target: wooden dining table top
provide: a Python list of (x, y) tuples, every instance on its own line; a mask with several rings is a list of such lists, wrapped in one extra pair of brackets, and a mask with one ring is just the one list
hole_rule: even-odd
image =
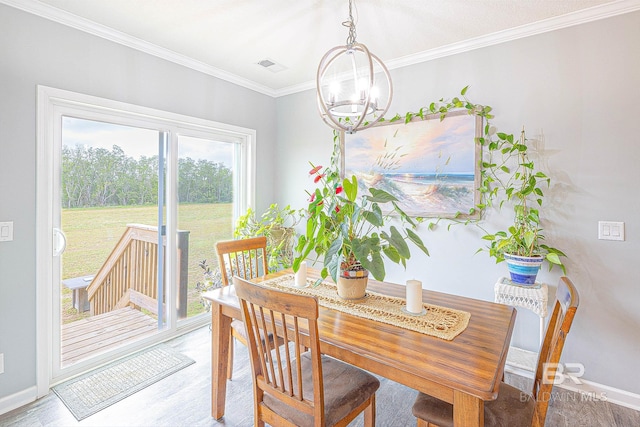
[[(517, 311), (512, 307), (492, 302), (423, 289), (422, 297), (424, 303), (465, 311), (471, 314), (467, 328), (451, 341), (431, 336), (396, 326), (371, 320), (320, 306), (318, 324), (322, 352), (336, 358), (453, 404), (456, 413), (455, 401), (467, 400), (466, 404), (460, 403), (459, 407), (474, 406), (469, 419), (477, 421), (479, 415), (483, 413), (483, 402), (495, 399), (500, 385)], [(214, 304), (220, 316), (241, 318), (239, 304), (232, 285), (202, 294)], [(386, 282), (375, 281), (370, 278), (367, 290), (404, 299), (406, 294), (405, 286)], [(292, 273), (290, 269), (251, 280), (256, 283)], [(321, 277), (316, 269), (308, 269), (308, 278), (315, 279)], [(463, 419), (458, 407), (456, 419)], [(217, 363), (224, 362), (216, 356)], [(212, 401), (218, 397), (212, 395)]]

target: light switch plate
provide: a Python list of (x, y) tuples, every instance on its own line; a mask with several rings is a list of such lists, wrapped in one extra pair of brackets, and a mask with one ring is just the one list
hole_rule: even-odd
[(13, 241), (13, 221), (9, 221), (11, 222), (0, 222), (0, 242), (5, 241)]
[(605, 240), (625, 241), (625, 231), (624, 222), (605, 221), (598, 221), (598, 239)]

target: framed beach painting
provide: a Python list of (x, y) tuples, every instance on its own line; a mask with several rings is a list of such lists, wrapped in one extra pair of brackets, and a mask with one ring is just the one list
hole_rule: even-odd
[(482, 118), (464, 111), (450, 112), (441, 122), (439, 114), (428, 115), (423, 119), (418, 117), (407, 123), (401, 122), (385, 123), (351, 134), (342, 133), (342, 171), (345, 176), (356, 175), (359, 183), (359, 194), (369, 194), (369, 187), (382, 189), (394, 195), (399, 201), (400, 206), (409, 216), (439, 218), (477, 218), (478, 213), (471, 213), (480, 200), (479, 186), (481, 148), (475, 139), (482, 136)]

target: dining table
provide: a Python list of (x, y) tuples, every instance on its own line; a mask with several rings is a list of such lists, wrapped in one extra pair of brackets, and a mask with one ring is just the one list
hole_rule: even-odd
[[(454, 426), (484, 426), (484, 403), (495, 399), (498, 395), (517, 311), (510, 306), (468, 297), (422, 289), (422, 303), (466, 312), (470, 315), (466, 327), (452, 339), (445, 339), (395, 325), (374, 320), (320, 305), (318, 324), (322, 353), (452, 404), (453, 408)], [(241, 319), (241, 310), (234, 288), (231, 284), (202, 294), (211, 304), (212, 325), (211, 378), (211, 415), (217, 420), (224, 416), (231, 323), (233, 319)], [(404, 285), (370, 279), (366, 291), (398, 298), (407, 296)], [(281, 276), (294, 274), (290, 268), (253, 279), (253, 283), (259, 284)], [(307, 271), (309, 281), (321, 278), (318, 270), (310, 267)]]

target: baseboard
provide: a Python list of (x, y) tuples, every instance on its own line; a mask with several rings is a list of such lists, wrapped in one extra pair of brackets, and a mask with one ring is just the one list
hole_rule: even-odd
[(22, 406), (23, 406), (36, 400), (37, 396), (37, 387), (33, 386), (14, 394), (1, 398), (0, 399), (0, 415), (4, 414)]
[(603, 400), (638, 411), (640, 411), (640, 395), (634, 393), (600, 384), (584, 379), (580, 379), (582, 384), (574, 384), (570, 382), (558, 385), (558, 387), (575, 392), (580, 393), (583, 397), (584, 400), (592, 399), (595, 400)]
[[(566, 381), (555, 386), (560, 388), (581, 394), (583, 400), (603, 400), (635, 410), (640, 411), (640, 394), (630, 392), (580, 378), (581, 384), (576, 384), (571, 381)], [(510, 347), (504, 371), (532, 379), (537, 360), (537, 353), (525, 350), (515, 347)]]
[(537, 360), (537, 353), (511, 346), (508, 353), (505, 371), (529, 378), (533, 378)]

